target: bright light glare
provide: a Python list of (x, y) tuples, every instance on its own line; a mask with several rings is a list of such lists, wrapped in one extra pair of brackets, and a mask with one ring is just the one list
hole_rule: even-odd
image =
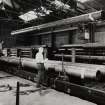
[(49, 14), (53, 11), (49, 10), (48, 11), (45, 7), (41, 6), (41, 11), (38, 12), (37, 13), (35, 8), (33, 11), (30, 11), (24, 14), (19, 16), (19, 18), (20, 18), (26, 22), (33, 20), (39, 17), (40, 16), (44, 16)]
[(24, 14), (19, 16), (19, 18), (23, 19), (25, 21), (29, 21), (37, 18), (37, 16), (35, 12), (34, 11), (30, 11)]
[(48, 15), (49, 14), (52, 12), (51, 10), (47, 10), (45, 7), (41, 6), (42, 11), (46, 14)]
[(51, 3), (54, 4), (56, 7), (58, 9), (62, 7), (65, 9), (69, 9), (71, 7), (69, 5), (65, 4), (62, 2), (58, 0), (56, 0)]
[(76, 0), (82, 2), (83, 3), (88, 1), (90, 0)]
[(0, 0), (0, 5), (2, 2), (2, 0)]

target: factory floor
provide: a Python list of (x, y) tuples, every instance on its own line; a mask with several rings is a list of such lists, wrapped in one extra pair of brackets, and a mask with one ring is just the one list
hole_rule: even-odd
[(60, 92), (57, 91), (49, 88), (45, 89), (42, 89), (42, 90), (38, 88), (36, 88), (36, 84), (30, 81), (23, 79), (19, 77), (14, 76), (4, 72), (0, 71), (0, 105), (16, 105), (16, 85), (18, 80), (20, 83), (20, 105), (95, 105), (95, 104), (81, 99), (73, 96), (71, 96), (67, 94)]

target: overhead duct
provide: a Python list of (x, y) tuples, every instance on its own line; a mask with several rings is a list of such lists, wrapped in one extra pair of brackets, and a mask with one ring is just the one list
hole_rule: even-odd
[(104, 11), (100, 10), (101, 11), (98, 11), (90, 13), (77, 16), (65, 19), (61, 20), (60, 20), (53, 22), (48, 23), (36, 26), (34, 26), (22, 29), (14, 31), (11, 32), (11, 35), (15, 35), (23, 33), (32, 31), (37, 30), (39, 30), (45, 28), (54, 27), (62, 25), (71, 24), (81, 22), (86, 22), (93, 21), (93, 19), (96, 20), (102, 18), (103, 20), (105, 16)]

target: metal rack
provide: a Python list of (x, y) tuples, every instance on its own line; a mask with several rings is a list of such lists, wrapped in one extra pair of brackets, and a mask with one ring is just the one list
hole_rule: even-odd
[(103, 42), (102, 44), (98, 43), (88, 43), (86, 44), (75, 44), (65, 45), (59, 48), (55, 51), (53, 51), (54, 58), (57, 59), (61, 59), (62, 57), (62, 52), (64, 55), (64, 59), (69, 59), (67, 60), (74, 62), (72, 63), (79, 62), (85, 62), (87, 59), (89, 62), (87, 63), (91, 63), (90, 61), (95, 61), (93, 60), (100, 61), (103, 63), (105, 62), (105, 45)]

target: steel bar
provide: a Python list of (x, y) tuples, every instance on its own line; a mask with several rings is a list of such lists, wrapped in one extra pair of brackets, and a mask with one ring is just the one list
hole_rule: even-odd
[(105, 48), (105, 43), (87, 43), (85, 44), (72, 44), (62, 45), (61, 49), (62, 48), (102, 48), (100, 47)]
[(22, 29), (13, 31), (12, 30), (11, 35), (15, 35), (23, 33), (32, 31), (37, 30), (44, 29), (42, 28), (56, 27), (57, 26), (70, 24), (74, 23), (83, 22), (87, 22), (92, 21), (89, 16), (91, 15), (91, 17), (95, 20), (102, 18), (103, 15), (104, 17), (104, 12), (101, 10), (102, 11), (98, 11), (90, 13), (77, 16), (65, 19), (61, 20), (60, 20), (53, 22), (48, 23), (36, 26), (34, 26)]
[[(105, 66), (103, 65), (98, 65), (86, 64), (78, 63), (64, 62), (64, 66), (63, 66), (65, 70), (65, 71), (68, 75), (72, 75), (78, 77), (82, 78), (80, 79), (89, 78), (96, 79), (97, 77), (97, 75), (105, 75)], [(56, 72), (62, 72), (62, 63), (63, 62), (59, 61), (48, 60), (44, 62), (45, 70), (49, 70), (49, 68), (51, 68), (55, 69)], [(35, 59), (27, 58), (21, 58), (22, 67), (28, 67), (33, 68), (37, 70), (38, 70), (38, 68), (37, 61)], [(4, 61), (9, 63), (14, 64), (14, 63), (18, 65), (19, 63), (19, 58), (15, 57), (2, 57), (1, 56), (0, 61)]]
[[(99, 56), (87, 55), (76, 55), (75, 54), (76, 58), (86, 59), (90, 59), (93, 60), (91, 59), (96, 60), (105, 60), (105, 56)], [(63, 56), (60, 54), (54, 54), (55, 57), (57, 57), (61, 58)], [(68, 54), (64, 55), (64, 57), (68, 58), (72, 58), (72, 55), (66, 55)]]

